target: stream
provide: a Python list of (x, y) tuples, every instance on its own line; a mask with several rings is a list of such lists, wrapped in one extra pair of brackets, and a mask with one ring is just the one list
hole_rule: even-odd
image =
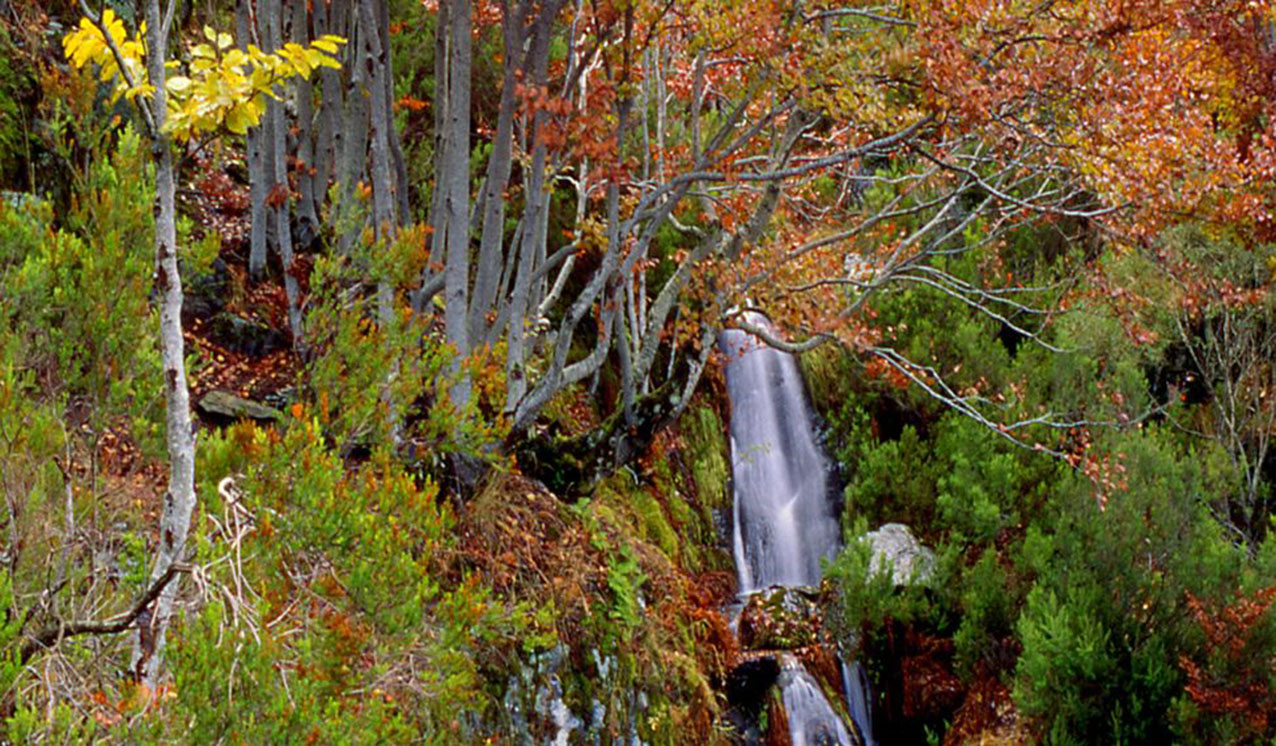
[[(839, 520), (831, 498), (832, 467), (817, 438), (815, 422), (795, 357), (773, 348), (741, 330), (725, 330), (719, 342), (728, 356), (726, 379), (731, 406), (730, 438), (734, 492), (733, 546), (741, 597), (775, 586), (819, 586), (822, 559), (832, 560), (841, 548)], [(779, 680), (793, 745), (859, 744), (813, 677), (794, 656), (783, 655)], [(858, 664), (841, 665), (847, 707), (865, 744), (872, 744), (866, 680)], [(766, 317), (750, 312), (745, 319), (754, 326), (770, 328)]]

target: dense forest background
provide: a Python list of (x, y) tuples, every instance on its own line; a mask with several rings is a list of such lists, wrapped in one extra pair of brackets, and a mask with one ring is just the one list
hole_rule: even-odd
[[(777, 650), (798, 657), (843, 708), (837, 655), (867, 666), (880, 743), (1266, 743), (1276, 739), (1276, 544), (1271, 530), (1276, 457), (1276, 220), (1276, 5), (1254, 0), (899, 0), (182, 0), (0, 0), (0, 742), (13, 743), (788, 743), (775, 683)], [(837, 474), (845, 546), (818, 588), (735, 607), (729, 408), (718, 333), (739, 327), (799, 357)], [(858, 537), (886, 523), (904, 523), (935, 555), (929, 571), (899, 584)]]

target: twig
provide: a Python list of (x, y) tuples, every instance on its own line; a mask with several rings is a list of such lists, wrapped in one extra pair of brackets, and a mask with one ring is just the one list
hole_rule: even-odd
[(187, 570), (186, 565), (174, 563), (155, 581), (127, 612), (105, 621), (86, 620), (67, 623), (62, 622), (45, 628), (29, 638), (20, 650), (20, 662), (24, 664), (40, 650), (49, 648), (64, 639), (85, 634), (116, 634), (129, 628), (149, 607), (162, 592), (169, 582), (179, 573)]

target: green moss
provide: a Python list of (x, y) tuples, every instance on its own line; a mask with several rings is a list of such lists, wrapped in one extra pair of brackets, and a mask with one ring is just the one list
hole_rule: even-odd
[(682, 433), (690, 459), (690, 464), (700, 504), (705, 511), (708, 522), (712, 525), (711, 509), (729, 507), (731, 502), (728, 451), (725, 425), (712, 408), (704, 405), (694, 405), (685, 412), (682, 422)]
[(669, 522), (660, 503), (649, 492), (638, 490), (633, 495), (633, 506), (640, 520), (640, 538), (658, 547), (671, 561), (678, 563), (680, 556), (678, 537)]
[(816, 412), (826, 419), (839, 411), (842, 403), (850, 394), (850, 382), (854, 380), (849, 369), (850, 358), (844, 351), (831, 344), (825, 344), (799, 356), (799, 364), (806, 386), (808, 396)]

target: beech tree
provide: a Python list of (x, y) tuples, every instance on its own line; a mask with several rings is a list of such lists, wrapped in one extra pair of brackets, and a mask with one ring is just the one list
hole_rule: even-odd
[[(1034, 425), (1062, 430), (1087, 424), (1050, 412), (1022, 417), (899, 350), (872, 319), (875, 294), (910, 285), (939, 290), (984, 313), (1029, 343), (1052, 349), (1049, 322), (1072, 301), (1066, 283), (1043, 286), (990, 265), (977, 277), (952, 270), (951, 257), (974, 254), (994, 263), (998, 248), (1024, 228), (1053, 232), (1082, 251), (1060, 254), (1062, 276), (1088, 271), (1085, 247), (1104, 235), (1136, 251), (1174, 215), (1243, 221), (1265, 231), (1267, 199), (1254, 187), (1271, 167), (1271, 145), (1256, 133), (1269, 96), (1271, 55), (1261, 41), (1267, 4), (1067, 2), (1046, 7), (998, 3), (748, 3), (721, 0), (663, 3), (497, 2), (477, 8), (458, 0), (438, 2), (438, 145), (431, 216), (434, 261), (423, 277), (416, 308), (441, 291), (448, 339), (461, 356), (504, 341), (506, 402), (516, 439), (529, 433), (545, 403), (613, 363), (621, 380), (615, 417), (577, 445), (601, 463), (618, 464), (685, 403), (709, 357), (715, 328), (736, 324), (794, 352), (831, 342), (846, 346), (874, 371), (903, 379), (1020, 444)], [(471, 17), (500, 21), (502, 94), (485, 170), (469, 174)], [(778, 321), (782, 336), (749, 326), (739, 310), (761, 308)], [(549, 231), (555, 209), (569, 226), (562, 237)], [(574, 217), (552, 199), (576, 193)], [(505, 214), (522, 206), (512, 231)]]

